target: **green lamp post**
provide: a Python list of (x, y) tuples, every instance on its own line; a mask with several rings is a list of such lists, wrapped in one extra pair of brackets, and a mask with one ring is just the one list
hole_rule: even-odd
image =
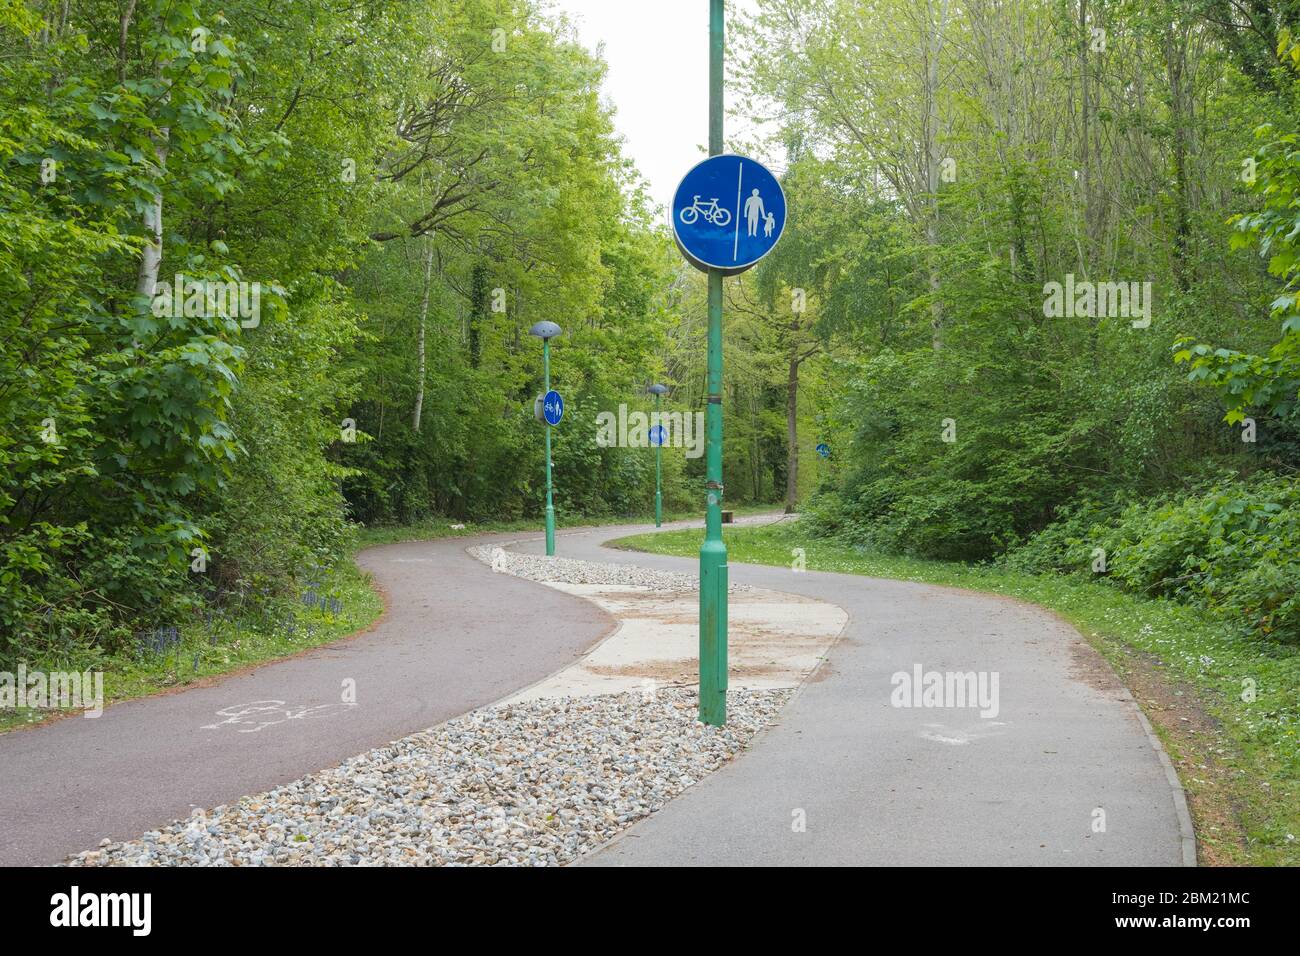
[(762, 163), (748, 157), (724, 153), (723, 123), (724, 37), (725, 0), (710, 0), (709, 81), (709, 157), (688, 170), (674, 195), (671, 222), (678, 247), (689, 263), (708, 273), (705, 541), (700, 552), (700, 721), (719, 726), (726, 722), (728, 574), (727, 551), (722, 535), (723, 477), (723, 380), (723, 278), (745, 272), (771, 251), (784, 230), (786, 207), (784, 192), (776, 175)]
[[(721, 530), (723, 421), (722, 412), (722, 343), (723, 271), (709, 267), (708, 274), (706, 453), (706, 534), (700, 553), (700, 682), (699, 716), (702, 723), (719, 726), (726, 723), (728, 574), (727, 553)], [(709, 85), (709, 156), (721, 155), (724, 147), (723, 130), (724, 29), (725, 0), (710, 0)]]
[[(549, 557), (555, 555), (555, 519), (553, 503), (552, 461), (551, 452), (551, 422), (544, 419), (545, 426), (546, 491), (545, 525), (546, 553)], [(561, 329), (555, 322), (544, 321), (533, 324), (528, 333), (543, 340), (544, 388), (547, 394), (550, 390), (549, 340), (561, 334)]]
[(655, 523), (657, 528), (661, 527), (662, 521), (661, 463), (662, 445), (665, 438), (660, 411), (662, 395), (668, 392), (668, 388), (661, 384), (654, 384), (648, 387), (647, 391), (655, 396), (655, 413), (656, 424), (659, 428), (659, 441), (655, 443), (656, 451), (656, 483), (655, 506)]

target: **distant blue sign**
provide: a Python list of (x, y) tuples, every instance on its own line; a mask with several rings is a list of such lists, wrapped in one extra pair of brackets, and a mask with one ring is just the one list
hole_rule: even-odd
[(564, 409), (564, 403), (560, 394), (555, 389), (546, 393), (543, 399), (543, 412), (545, 420), (551, 426), (558, 425), (562, 418)]
[(672, 223), (679, 248), (691, 263), (701, 269), (716, 268), (731, 274), (739, 273), (754, 265), (774, 247), (785, 227), (787, 210), (784, 193), (776, 177), (760, 163), (747, 157), (728, 154), (708, 158), (691, 169), (678, 186), (672, 205)]
[(649, 431), (649, 440), (652, 446), (664, 446), (667, 440), (667, 429), (662, 425), (653, 425)]
[(819, 443), (815, 449), (818, 455), (823, 458), (829, 458), (831, 449), (827, 443)]

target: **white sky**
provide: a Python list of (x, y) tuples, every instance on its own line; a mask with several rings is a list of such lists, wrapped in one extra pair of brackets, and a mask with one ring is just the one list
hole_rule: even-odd
[[(624, 150), (649, 182), (652, 199), (666, 208), (683, 174), (706, 155), (708, 136), (708, 65), (709, 1), (703, 0), (552, 0), (555, 9), (570, 14), (584, 46), (594, 50), (602, 42), (608, 69), (602, 94), (615, 108), (614, 124), (625, 139)], [(728, 139), (738, 133), (752, 132), (752, 125), (728, 115), (725, 130)], [(751, 12), (755, 0), (727, 0), (728, 19), (740, 8)], [(726, 105), (729, 110), (735, 101), (728, 95)]]

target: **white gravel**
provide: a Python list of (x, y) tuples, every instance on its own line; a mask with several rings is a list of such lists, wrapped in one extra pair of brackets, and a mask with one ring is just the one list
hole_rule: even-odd
[[(468, 554), (500, 571), (530, 580), (546, 583), (640, 586), (663, 592), (697, 591), (699, 576), (646, 568), (628, 564), (602, 563), (561, 557), (522, 553), (506, 550), (498, 546), (475, 546), (468, 549)], [(737, 585), (729, 582), (729, 592), (750, 590), (749, 586)]]
[[(178, 821), (136, 840), (102, 845), (68, 859), (67, 865), (560, 865), (604, 843), (734, 757), (754, 733), (776, 716), (792, 690), (730, 691), (727, 726), (720, 729), (699, 724), (697, 689), (664, 687), (648, 698), (638, 693), (540, 699), (483, 708), (270, 791)], [(542, 582), (646, 587), (661, 592), (695, 591), (697, 577), (633, 566), (524, 554), (479, 545), (469, 553), (500, 571)]]
[(734, 757), (756, 730), (774, 718), (792, 691), (731, 691), (728, 696), (728, 724), (723, 728), (706, 727), (696, 721), (697, 695), (693, 689), (661, 689), (651, 700), (632, 694), (542, 700), (484, 708), (265, 793), (179, 821), (132, 841), (106, 844), (68, 859), (68, 865), (554, 865), (569, 862), (657, 809), (698, 780)]

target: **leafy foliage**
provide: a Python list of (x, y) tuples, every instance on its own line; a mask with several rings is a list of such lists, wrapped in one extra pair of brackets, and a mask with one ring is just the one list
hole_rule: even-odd
[[(1085, 7), (1034, 2), (938, 4), (891, 0), (877, 4), (762, 0), (740, 29), (751, 108), (777, 118), (769, 138), (792, 158), (786, 186), (801, 216), (795, 244), (781, 251), (784, 286), (814, 289), (833, 387), (819, 418), (834, 455), (809, 510), (818, 530), (874, 552), (1087, 571), (1093, 549), (1109, 545), (1113, 583), (1234, 614), (1258, 635), (1292, 634), (1293, 608), (1282, 594), (1295, 583), (1286, 554), (1294, 499), (1283, 491), (1300, 464), (1297, 394), (1300, 158), (1294, 125), (1300, 47), (1283, 27), (1288, 5), (1263, 5), (1241, 21), (1217, 5), (1177, 1)], [(1100, 309), (1096, 299), (1061, 315), (1047, 307), (1050, 289), (1122, 282), (1131, 307)], [(1260, 66), (1258, 38), (1277, 36), (1280, 57)], [(1218, 524), (1232, 503), (1246, 502), (1244, 523)]]
[[(598, 447), (594, 416), (623, 402), (646, 411), (649, 381), (695, 380), (703, 366), (686, 342), (674, 358), (672, 293), (684, 272), (620, 149), (599, 93), (604, 64), (576, 42), (572, 26), (528, 0), (378, 0), (358, 6), (325, 0), (150, 0), (0, 4), (0, 327), (0, 668), (18, 659), (73, 660), (131, 649), (134, 631), (230, 604), (280, 600), (347, 555), (354, 522), (412, 521), (436, 514), (483, 519), (539, 514), (543, 492), (542, 432), (531, 412), (541, 381), (540, 350), (527, 327), (548, 318), (567, 330), (553, 345), (554, 383), (568, 398), (568, 418), (554, 433), (557, 506), (565, 517), (648, 511), (654, 499), (653, 456), (647, 448)], [(190, 298), (183, 282), (256, 284), (260, 316)], [(687, 462), (672, 448), (665, 453), (665, 498), (670, 507), (686, 504)], [(686, 410), (690, 386), (664, 410)]]
[(1200, 492), (1109, 508), (1081, 507), (1002, 558), (1002, 564), (1017, 570), (1052, 570), (1087, 574), (1143, 596), (1162, 596), (1201, 607), (1236, 623), (1247, 632), (1280, 640), (1300, 642), (1300, 486), (1290, 479), (1261, 473), (1246, 481), (1231, 479), (1214, 483)]

